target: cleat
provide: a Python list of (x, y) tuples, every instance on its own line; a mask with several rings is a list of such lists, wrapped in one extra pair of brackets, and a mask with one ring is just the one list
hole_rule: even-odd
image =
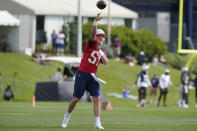
[(189, 105), (185, 104), (184, 103), (183, 108), (188, 108), (188, 106)]
[(96, 124), (95, 127), (97, 129), (103, 129), (105, 128), (100, 125), (102, 124)]
[(66, 128), (68, 124), (70, 117), (67, 118), (65, 114), (64, 119), (62, 123), (62, 128)]
[(180, 109), (182, 107), (182, 103), (180, 99), (178, 102), (177, 100), (177, 104)]
[(165, 104), (163, 104), (163, 107), (167, 107), (167, 105)]
[(148, 106), (144, 103), (140, 105), (142, 106), (140, 107), (146, 107)]

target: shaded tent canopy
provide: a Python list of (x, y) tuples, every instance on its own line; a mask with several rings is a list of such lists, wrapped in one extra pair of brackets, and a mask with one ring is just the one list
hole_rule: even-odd
[[(77, 16), (78, 14), (78, 0), (12, 0), (34, 11), (36, 15), (49, 15), (54, 16), (52, 15), (67, 16)], [(108, 15), (108, 8), (103, 9), (105, 10), (100, 11), (96, 6), (96, 4), (98, 0), (81, 0), (81, 15), (84, 17), (95, 17), (95, 14), (99, 13), (97, 12), (102, 12), (102, 16), (107, 17)], [(111, 2), (111, 17), (114, 18), (129, 18), (136, 19), (138, 18), (138, 14), (135, 12), (117, 4), (113, 2)]]
[(2, 12), (0, 9), (0, 26), (19, 26), (20, 25), (20, 21), (15, 17), (7, 11), (6, 10), (2, 10)]

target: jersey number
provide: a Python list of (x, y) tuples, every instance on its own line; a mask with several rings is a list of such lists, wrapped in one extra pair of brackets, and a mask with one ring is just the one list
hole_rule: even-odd
[(95, 54), (99, 55), (97, 54), (99, 53), (94, 50), (91, 54), (91, 57), (94, 59), (88, 58), (88, 61), (93, 64), (97, 63), (96, 64), (97, 67), (100, 59), (100, 56), (97, 62), (97, 56), (96, 58)]

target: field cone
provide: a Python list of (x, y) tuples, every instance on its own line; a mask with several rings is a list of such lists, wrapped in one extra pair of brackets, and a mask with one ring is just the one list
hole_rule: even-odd
[(32, 96), (32, 107), (35, 107), (35, 101), (36, 103), (35, 99), (35, 96)]

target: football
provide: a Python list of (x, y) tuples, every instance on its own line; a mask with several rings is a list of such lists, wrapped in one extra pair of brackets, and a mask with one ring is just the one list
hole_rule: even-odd
[(106, 2), (103, 0), (99, 0), (97, 3), (97, 7), (102, 10), (103, 9), (106, 7)]

